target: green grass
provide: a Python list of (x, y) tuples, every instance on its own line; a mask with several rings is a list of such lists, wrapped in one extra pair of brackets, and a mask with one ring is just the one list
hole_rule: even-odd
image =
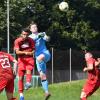
[[(80, 93), (83, 85), (85, 81), (83, 80), (79, 81), (67, 82), (55, 84), (51, 85), (49, 85), (49, 89), (52, 95), (50, 99), (48, 100), (81, 100), (79, 99), (80, 97)], [(25, 91), (24, 90), (25, 100), (44, 100), (44, 93), (41, 87), (37, 88), (30, 88), (29, 90)], [(100, 100), (100, 89), (98, 89), (92, 96), (87, 99), (89, 100)], [(0, 100), (6, 100), (6, 98), (5, 94), (1, 94), (0, 96)], [(15, 97), (16, 95), (18, 99), (19, 97), (18, 93), (15, 93)]]

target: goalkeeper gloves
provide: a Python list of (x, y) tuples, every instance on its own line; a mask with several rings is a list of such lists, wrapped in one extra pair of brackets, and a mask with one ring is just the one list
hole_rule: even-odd
[(40, 38), (45, 36), (45, 32), (41, 32), (39, 33), (38, 34), (39, 39)]

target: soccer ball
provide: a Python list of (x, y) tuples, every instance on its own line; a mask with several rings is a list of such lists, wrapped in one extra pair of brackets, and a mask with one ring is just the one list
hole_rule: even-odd
[(59, 9), (62, 11), (67, 11), (69, 7), (68, 3), (63, 1), (63, 3), (62, 1), (59, 5)]

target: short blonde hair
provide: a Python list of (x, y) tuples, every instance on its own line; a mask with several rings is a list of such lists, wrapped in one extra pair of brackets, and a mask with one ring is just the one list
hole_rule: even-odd
[(37, 22), (36, 24), (33, 20), (28, 27), (28, 29), (30, 29), (32, 25), (37, 25)]

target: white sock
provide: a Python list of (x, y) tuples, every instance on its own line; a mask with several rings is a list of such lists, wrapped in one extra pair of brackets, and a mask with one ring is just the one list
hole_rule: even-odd
[(47, 94), (50, 92), (46, 91), (44, 92)]
[(20, 97), (23, 96), (24, 96), (23, 93), (20, 93)]

